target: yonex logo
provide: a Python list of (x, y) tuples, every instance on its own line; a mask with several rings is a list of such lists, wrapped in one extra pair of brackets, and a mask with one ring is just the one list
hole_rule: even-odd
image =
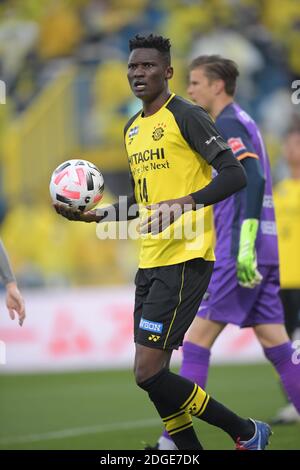
[(149, 342), (150, 341), (156, 342), (159, 341), (160, 337), (161, 336), (157, 335), (151, 334), (148, 338)]
[(141, 318), (139, 326), (139, 328), (144, 330), (153, 332), (162, 333), (163, 325), (162, 323), (149, 321), (145, 319)]
[(197, 410), (197, 406), (196, 403), (191, 403), (193, 404), (189, 407), (188, 412), (193, 415), (195, 414)]

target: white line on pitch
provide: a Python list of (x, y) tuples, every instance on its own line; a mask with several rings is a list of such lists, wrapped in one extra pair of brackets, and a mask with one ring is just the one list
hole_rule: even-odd
[(77, 428), (72, 428), (61, 430), (44, 433), (36, 434), (31, 434), (20, 436), (12, 436), (8, 437), (0, 438), (0, 445), (7, 445), (11, 444), (20, 443), (44, 441), (55, 439), (63, 439), (69, 437), (73, 437), (90, 434), (94, 434), (122, 430), (134, 429), (152, 426), (159, 426), (160, 422), (158, 419), (147, 419), (149, 420), (122, 422), (99, 425)]

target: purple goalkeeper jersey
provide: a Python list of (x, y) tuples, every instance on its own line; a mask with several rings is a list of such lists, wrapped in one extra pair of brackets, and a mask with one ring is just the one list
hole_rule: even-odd
[[(272, 192), (272, 183), (269, 159), (258, 127), (251, 117), (236, 103), (231, 103), (224, 108), (217, 118), (215, 124), (221, 135), (230, 146), (235, 156), (238, 160), (248, 157), (258, 158), (260, 162), (266, 181), (265, 186), (263, 202), (256, 244), (257, 257), (258, 265), (278, 265), (278, 247), (276, 226)], [(216, 265), (220, 266), (227, 262), (229, 258), (236, 258), (238, 253), (240, 229), (245, 216), (246, 202), (246, 187), (232, 196), (214, 205), (214, 218), (216, 234)]]

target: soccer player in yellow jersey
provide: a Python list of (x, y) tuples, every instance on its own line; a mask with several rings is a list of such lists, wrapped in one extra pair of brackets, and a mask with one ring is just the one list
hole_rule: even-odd
[(300, 327), (300, 274), (299, 270), (300, 260), (300, 251), (299, 247), (300, 233), (300, 128), (295, 127), (290, 129), (285, 139), (284, 146), (284, 155), (289, 171), (290, 175), (279, 183), (275, 188), (274, 198), (278, 227), (280, 264), (281, 292), (286, 314), (286, 327), (291, 338), (297, 327)]
[[(290, 129), (287, 134), (284, 143), (284, 157), (290, 173), (289, 177), (283, 180), (275, 187), (274, 198), (277, 219), (278, 233), (280, 266), (281, 296), (285, 313), (285, 323), (287, 331), (291, 339), (295, 336), (296, 330), (300, 328), (300, 251), (299, 247), (300, 233), (300, 127), (295, 126)], [(296, 422), (300, 422), (300, 416), (293, 404), (289, 403), (279, 411), (272, 423), (281, 424)]]
[[(192, 427), (192, 415), (219, 427), (229, 434), (237, 445), (237, 449), (261, 450), (267, 445), (270, 429), (267, 424), (240, 417), (215, 400), (196, 384), (171, 372), (169, 367), (172, 351), (181, 345), (184, 335), (194, 318), (211, 277), (214, 262), (212, 216), (211, 205), (231, 195), (246, 185), (246, 178), (242, 167), (216, 129), (211, 119), (203, 109), (184, 100), (169, 91), (168, 80), (172, 78), (173, 72), (170, 61), (170, 41), (160, 36), (149, 35), (148, 37), (137, 36), (129, 42), (128, 81), (133, 92), (142, 102), (142, 110), (131, 118), (125, 127), (125, 141), (134, 193), (128, 200), (125, 219), (130, 219), (130, 205), (138, 202), (142, 216), (140, 226), (142, 238), (139, 267), (135, 280), (136, 288), (134, 316), (134, 337), (136, 348), (134, 371), (137, 385), (147, 392), (178, 449), (203, 449)], [(84, 214), (62, 205), (55, 205), (56, 211), (70, 220), (79, 220), (87, 222), (100, 222), (107, 219), (108, 210), (98, 209)], [(202, 218), (203, 233), (194, 232), (194, 238), (177, 236), (186, 216), (192, 228), (197, 226), (197, 217)], [(116, 220), (122, 220), (120, 204), (115, 204)], [(217, 176), (212, 180), (212, 167), (216, 168)], [(164, 236), (170, 228), (170, 236)]]

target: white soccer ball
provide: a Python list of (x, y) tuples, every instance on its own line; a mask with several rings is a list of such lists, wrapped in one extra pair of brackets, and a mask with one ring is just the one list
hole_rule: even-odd
[(50, 183), (50, 192), (53, 203), (61, 203), (85, 212), (94, 208), (99, 202), (102, 199), (104, 190), (104, 179), (102, 174), (96, 166), (88, 161), (80, 159), (71, 159), (58, 166), (53, 172)]

